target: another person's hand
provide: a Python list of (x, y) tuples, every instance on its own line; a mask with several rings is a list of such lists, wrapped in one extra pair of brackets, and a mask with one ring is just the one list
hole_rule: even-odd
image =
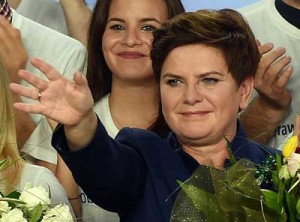
[(65, 78), (56, 70), (50, 65), (38, 59), (34, 59), (30, 62), (44, 74), (50, 81), (46, 81), (25, 70), (19, 71), (19, 76), (35, 87), (30, 88), (22, 86), (19, 84), (11, 83), (10, 88), (12, 91), (22, 96), (36, 100), (38, 102), (31, 104), (19, 103), (15, 103), (14, 106), (16, 109), (30, 113), (37, 113), (42, 114), (49, 118), (67, 126), (74, 126), (77, 124), (87, 116), (93, 113), (93, 100), (86, 78), (81, 73), (75, 73), (73, 82)]
[(259, 94), (260, 100), (263, 106), (270, 108), (282, 110), (288, 110), (290, 106), (292, 99), (291, 93), (286, 87), (293, 70), (291, 66), (289, 66), (291, 59), (289, 56), (285, 55), (285, 48), (276, 48), (275, 50), (273, 44), (269, 43), (265, 43), (267, 44), (259, 45), (259, 49), (262, 56), (257, 72), (255, 76), (255, 88)]
[(20, 32), (19, 30), (14, 28), (4, 17), (0, 17), (0, 57), (4, 67), (9, 76), (10, 82), (20, 83), (20, 78), (18, 75), (18, 71), (25, 68), (28, 59), (28, 55), (23, 45)]

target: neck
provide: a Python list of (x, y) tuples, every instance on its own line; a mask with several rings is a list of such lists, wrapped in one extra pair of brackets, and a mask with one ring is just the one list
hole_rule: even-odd
[(109, 99), (109, 104), (112, 117), (117, 128), (130, 127), (147, 129), (154, 123), (158, 115), (159, 107), (159, 96), (158, 87), (157, 83), (153, 80), (148, 82), (144, 84), (132, 85), (127, 85), (123, 82), (113, 81), (111, 93)]
[(283, 0), (283, 2), (284, 2), (292, 7), (297, 8), (295, 9), (300, 9), (300, 1), (298, 0)]
[(199, 147), (186, 146), (182, 146), (185, 151), (185, 152), (192, 156), (199, 164), (211, 166), (218, 169), (224, 169), (224, 165), (225, 161), (229, 157), (227, 147), (227, 143), (225, 139), (222, 139), (219, 143), (211, 145)]

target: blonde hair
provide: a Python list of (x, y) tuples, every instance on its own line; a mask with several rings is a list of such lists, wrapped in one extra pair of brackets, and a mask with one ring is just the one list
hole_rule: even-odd
[(7, 161), (0, 169), (0, 178), (1, 184), (4, 189), (2, 192), (7, 193), (14, 190), (16, 184), (19, 182), (22, 171), (22, 168), (24, 161), (21, 157), (18, 149), (16, 135), (16, 131), (13, 113), (12, 104), (11, 94), (8, 87), (8, 76), (0, 60), (0, 114), (1, 112), (0, 119), (0, 161)]

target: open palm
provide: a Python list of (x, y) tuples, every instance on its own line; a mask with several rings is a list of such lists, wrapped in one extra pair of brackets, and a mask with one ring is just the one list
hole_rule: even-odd
[(10, 89), (14, 92), (25, 97), (37, 100), (37, 102), (32, 104), (19, 103), (15, 103), (14, 106), (16, 109), (30, 113), (34, 113), (41, 114), (62, 124), (72, 126), (70, 125), (75, 125), (87, 115), (93, 111), (93, 99), (86, 80), (84, 76), (80, 73), (76, 73), (75, 72), (73, 82), (65, 78), (55, 69), (50, 65), (38, 59), (34, 59), (30, 62), (38, 69), (45, 74), (49, 81), (44, 80), (27, 71), (23, 70), (19, 72), (20, 77), (35, 87), (28, 88), (14, 83), (10, 83)]

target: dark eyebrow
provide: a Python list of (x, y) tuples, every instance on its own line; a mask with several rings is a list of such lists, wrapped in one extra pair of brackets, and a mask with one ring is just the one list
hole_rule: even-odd
[(113, 17), (109, 19), (108, 19), (107, 23), (108, 22), (114, 21), (121, 22), (125, 23), (125, 20), (118, 18), (113, 18)]
[(208, 71), (210, 72), (206, 72), (202, 73), (196, 75), (199, 77), (204, 77), (209, 75), (214, 74), (222, 76), (224, 76), (224, 74), (220, 72), (216, 71)]
[[(206, 72), (199, 74), (196, 75), (198, 78), (207, 76), (212, 74), (216, 74), (222, 76), (224, 76), (224, 74), (217, 71), (208, 71), (210, 72)], [(181, 76), (176, 74), (170, 73), (164, 73), (163, 75), (162, 73), (162, 78), (168, 77), (175, 78), (179, 78), (179, 79), (183, 77)]]
[(164, 73), (166, 74), (162, 74), (162, 78), (167, 78), (165, 77), (171, 78), (182, 79), (182, 76), (171, 73)]
[[(141, 22), (155, 22), (159, 24), (161, 24), (163, 23), (155, 18), (144, 18), (139, 21)], [(113, 18), (108, 19), (107, 23), (108, 22), (115, 21), (125, 23), (125, 20), (124, 19), (112, 17)]]
[(140, 20), (142, 21), (140, 22), (155, 22), (161, 24), (163, 23), (155, 18), (145, 18)]

